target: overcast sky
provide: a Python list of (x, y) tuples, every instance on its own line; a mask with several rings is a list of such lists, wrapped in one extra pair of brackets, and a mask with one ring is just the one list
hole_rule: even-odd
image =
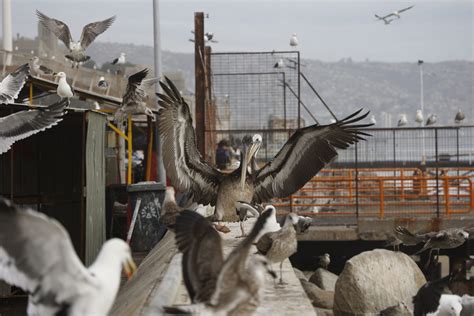
[[(194, 11), (203, 11), (211, 15), (206, 21), (206, 31), (214, 32), (219, 43), (213, 45), (214, 51), (256, 51), (289, 50), (289, 39), (292, 33), (298, 33), (302, 57), (327, 61), (334, 61), (349, 57), (355, 60), (390, 61), (411, 61), (421, 59), (431, 62), (447, 60), (473, 60), (474, 1), (450, 0), (438, 1), (420, 0), (408, 1), (385, 0), (363, 1), (345, 1), (337, 0), (319, 1), (247, 0), (243, 1), (217, 0), (161, 0), (160, 5), (162, 49), (179, 52), (193, 52), (193, 44), (188, 41), (192, 34)], [(30, 37), (36, 36), (37, 32), (34, 10), (38, 9), (47, 15), (61, 20), (70, 26), (73, 38), (78, 39), (82, 28), (85, 24), (117, 15), (117, 19), (109, 30), (98, 37), (97, 41), (153, 45), (152, 0), (47, 0), (43, 1), (23, 0), (12, 0), (13, 32)], [(402, 13), (402, 18), (386, 26), (380, 21), (375, 21), (374, 14), (383, 15), (414, 4), (414, 8)]]

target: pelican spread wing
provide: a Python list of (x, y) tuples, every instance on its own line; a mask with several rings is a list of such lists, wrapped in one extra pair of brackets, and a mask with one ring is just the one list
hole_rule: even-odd
[(12, 144), (19, 140), (24, 139), (45, 129), (51, 127), (61, 121), (64, 113), (64, 108), (69, 105), (69, 100), (65, 98), (60, 101), (45, 108), (40, 108), (32, 110), (18, 112), (2, 118), (0, 118), (0, 154), (9, 150)]
[(37, 10), (36, 9), (36, 13), (38, 17), (41, 24), (53, 33), (65, 44), (67, 48), (70, 48), (70, 44), (72, 41), (72, 37), (69, 29), (67, 25), (63, 22), (59, 20), (52, 18), (50, 18), (44, 14)]
[(167, 171), (167, 175), (170, 179), (172, 184), (179, 190), (184, 192), (188, 191), (192, 192), (194, 201), (201, 204), (215, 204), (217, 197), (218, 186), (223, 176), (219, 171), (211, 166), (203, 159), (196, 146), (196, 139), (189, 107), (172, 82), (166, 77), (166, 83), (160, 82), (164, 94), (157, 94), (160, 100), (158, 102), (161, 107), (159, 110), (159, 131), (163, 141), (163, 160)]
[(80, 41), (81, 45), (84, 49), (90, 45), (98, 35), (99, 35), (108, 29), (112, 24), (114, 22), (116, 17), (114, 16), (113, 16), (109, 18), (102, 21), (94, 22), (88, 24), (83, 28)]
[(6, 103), (4, 104), (12, 103), (18, 96), (25, 83), (27, 77), (29, 73), (29, 64), (24, 64), (18, 68), (13, 72), (7, 75), (0, 83), (0, 104)]
[(370, 112), (357, 116), (362, 111), (360, 110), (340, 121), (329, 125), (314, 125), (300, 129), (294, 133), (278, 153), (273, 160), (269, 162), (261, 169), (256, 173), (255, 188), (255, 192), (253, 198), (253, 203), (261, 203), (275, 197), (285, 197), (294, 193), (298, 190), (329, 162), (337, 156), (337, 149), (345, 149), (360, 140), (364, 140), (363, 136), (371, 136), (359, 129), (373, 125), (371, 124), (362, 124), (350, 125), (365, 118)]

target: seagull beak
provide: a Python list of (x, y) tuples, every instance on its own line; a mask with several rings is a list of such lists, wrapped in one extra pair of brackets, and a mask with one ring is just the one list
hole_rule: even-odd
[(135, 263), (132, 258), (128, 258), (123, 265), (123, 268), (126, 275), (128, 279), (130, 279), (137, 269), (137, 267)]

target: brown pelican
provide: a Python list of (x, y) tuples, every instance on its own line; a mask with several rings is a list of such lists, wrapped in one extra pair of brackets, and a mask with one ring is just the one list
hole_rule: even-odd
[(255, 171), (250, 168), (253, 159), (261, 144), (261, 136), (255, 135), (252, 139), (252, 143), (248, 149), (243, 150), (243, 158), (239, 168), (228, 174), (221, 172), (207, 163), (196, 148), (196, 141), (189, 107), (172, 82), (167, 77), (165, 82), (160, 82), (164, 94), (157, 94), (159, 98), (159, 129), (163, 142), (163, 159), (167, 174), (173, 186), (180, 191), (192, 193), (192, 198), (196, 203), (216, 205), (213, 220), (238, 221), (238, 217), (235, 213), (235, 201), (242, 201), (254, 204), (260, 204), (273, 198), (280, 197), (286, 197), (296, 192), (320, 170), (338, 155), (336, 149), (344, 149), (369, 135), (359, 129), (372, 124), (350, 125), (363, 119), (369, 114), (357, 116), (361, 110), (335, 123), (328, 125), (314, 125), (302, 128), (295, 132), (272, 160), (260, 169)]
[(130, 247), (123, 240), (115, 238), (105, 242), (96, 259), (90, 267), (86, 268), (81, 262), (75, 251), (70, 238), (63, 226), (55, 220), (48, 217), (31, 209), (24, 209), (16, 206), (6, 199), (0, 198), (0, 278), (8, 283), (19, 287), (30, 294), (28, 309), (28, 315), (107, 315), (119, 290), (122, 268), (129, 277), (136, 270), (136, 266), (132, 259)]
[(269, 269), (267, 260), (264, 256), (248, 253), (258, 233), (265, 229), (270, 213), (263, 214), (257, 220), (250, 233), (224, 260), (222, 248), (222, 240), (218, 233), (204, 217), (193, 211), (184, 210), (177, 217), (175, 229), (176, 234), (175, 238), (178, 249), (183, 253), (182, 265), (184, 282), (193, 305), (176, 307), (165, 307), (165, 311), (169, 313), (181, 313), (186, 312), (201, 315), (252, 315), (259, 303), (259, 291), (263, 286), (267, 272), (274, 275)]
[(265, 255), (270, 262), (275, 263), (280, 262), (280, 277), (279, 284), (284, 285), (282, 277), (282, 269), (283, 261), (293, 255), (297, 250), (297, 246), (296, 231), (294, 227), (298, 222), (298, 217), (295, 213), (290, 213), (286, 216), (284, 225), (279, 231), (266, 233), (259, 240), (256, 245), (257, 249), (260, 254)]
[(86, 48), (94, 41), (96, 37), (105, 31), (111, 26), (115, 19), (115, 16), (114, 16), (102, 21), (94, 22), (85, 25), (82, 31), (81, 38), (78, 42), (73, 41), (69, 28), (65, 23), (59, 20), (49, 17), (37, 10), (36, 13), (41, 24), (47, 29), (57, 36), (65, 45), (71, 53), (64, 56), (73, 62), (73, 66), (79, 67), (79, 64), (85, 62), (91, 58), (85, 54)]
[(18, 68), (13, 72), (7, 75), (0, 83), (0, 104), (6, 104), (13, 103), (18, 96), (25, 83), (26, 79), (29, 74), (29, 64), (24, 64)]
[(62, 120), (65, 110), (69, 103), (68, 99), (62, 99), (62, 100), (47, 107), (43, 107), (14, 113), (5, 117), (0, 118), (0, 154), (8, 151), (15, 142), (40, 132), (55, 125)]

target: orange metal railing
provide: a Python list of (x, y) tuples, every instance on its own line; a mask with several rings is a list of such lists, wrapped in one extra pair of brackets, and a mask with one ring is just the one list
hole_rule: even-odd
[(387, 217), (431, 215), (448, 216), (455, 214), (465, 214), (474, 210), (474, 202), (473, 175), (458, 176), (453, 174), (462, 174), (470, 170), (446, 168), (438, 170), (438, 176), (429, 170), (425, 171), (415, 168), (382, 168), (378, 169), (329, 169), (323, 170), (294, 195), (284, 199), (277, 199), (273, 202), (280, 209), (297, 211), (301, 214), (320, 216), (350, 216), (358, 214), (360, 216), (373, 216), (381, 218)]

